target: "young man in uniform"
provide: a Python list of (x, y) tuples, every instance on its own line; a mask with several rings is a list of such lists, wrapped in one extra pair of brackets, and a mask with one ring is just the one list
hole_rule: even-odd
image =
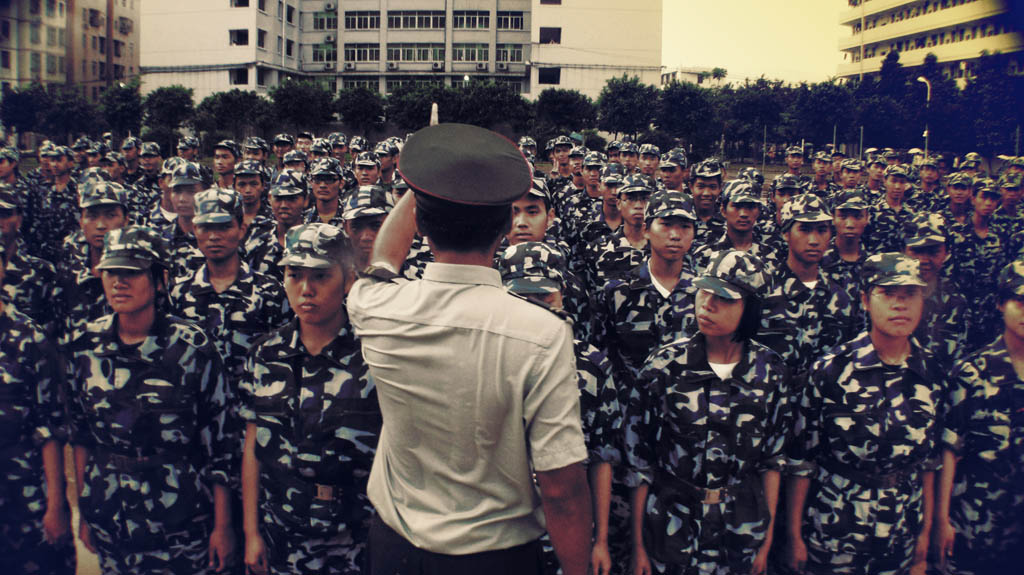
[(264, 197), (267, 184), (267, 170), (264, 165), (254, 160), (244, 160), (235, 166), (235, 188), (241, 199), (243, 210), (243, 229), (244, 235), (241, 247), (241, 252), (247, 263), (253, 264), (248, 258), (250, 253), (257, 251), (264, 242), (270, 241), (276, 226), (268, 203)]
[(639, 166), (640, 172), (652, 178), (657, 176), (660, 163), (660, 150), (656, 145), (650, 144), (643, 144), (639, 150)]
[(284, 168), (284, 158), (286, 154), (294, 149), (295, 141), (294, 137), (290, 134), (284, 133), (279, 133), (274, 138), (272, 144), (273, 153), (277, 163), (276, 170), (280, 170)]
[(870, 218), (870, 226), (864, 237), (865, 248), (869, 255), (878, 253), (895, 252), (901, 251), (901, 241), (902, 227), (915, 213), (904, 202), (905, 193), (909, 186), (909, 175), (905, 166), (897, 164), (885, 168), (885, 194), (872, 204)]
[(194, 218), (195, 214), (195, 197), (202, 189), (201, 175), (196, 164), (187, 162), (175, 168), (169, 183), (174, 207), (177, 217), (160, 231), (167, 242), (170, 256), (170, 274), (172, 285), (188, 278), (205, 263), (205, 257), (198, 247), (195, 232)]
[(31, 202), (26, 207), (25, 237), (30, 254), (55, 264), (60, 261), (63, 239), (78, 228), (78, 185), (70, 176), (72, 165), (72, 153), (69, 148), (62, 146), (49, 148), (45, 153), (49, 159), (52, 181), (38, 186)]
[(725, 229), (725, 222), (721, 215), (718, 204), (723, 178), (720, 166), (717, 161), (702, 161), (693, 168), (693, 179), (690, 186), (692, 193), (696, 217), (694, 245), (695, 249), (721, 236)]
[(335, 158), (320, 158), (313, 163), (310, 169), (310, 174), (313, 205), (306, 211), (305, 218), (306, 223), (318, 222), (331, 224), (341, 229), (343, 225), (343, 206), (344, 200), (340, 197), (341, 189), (341, 166)]
[(274, 219), (275, 227), (269, 239), (247, 254), (247, 260), (253, 270), (270, 276), (283, 283), (284, 269), (278, 264), (283, 254), (286, 236), (289, 229), (304, 222), (304, 212), (308, 195), (308, 186), (304, 174), (286, 168), (276, 175), (270, 187), (270, 204)]
[(342, 216), (343, 222), (343, 228), (353, 250), (356, 265), (356, 269), (364, 269), (368, 265), (374, 244), (384, 220), (391, 209), (385, 189), (379, 186), (361, 186), (346, 202)]
[[(384, 424), (367, 492), (378, 513), (370, 534), (371, 575), (462, 574), (496, 572), (539, 574), (542, 527), (539, 507), (565, 575), (584, 575), (591, 557), (592, 513), (584, 462), (587, 457), (581, 426), (570, 326), (552, 312), (509, 295), (492, 265), (496, 248), (509, 226), (510, 204), (528, 190), (533, 180), (530, 167), (513, 143), (485, 129), (455, 123), (424, 128), (407, 141), (398, 170), (416, 193), (404, 195), (383, 226), (372, 256), (374, 266), (352, 287), (347, 300), (352, 323), (367, 352), (365, 358), (377, 387)], [(437, 261), (428, 265), (422, 280), (407, 282), (395, 279), (407, 255), (417, 227), (428, 239)], [(502, 380), (501, 390), (491, 384)]]
[(859, 303), (861, 269), (867, 254), (862, 243), (862, 237), (870, 221), (870, 205), (862, 190), (854, 189), (845, 189), (834, 198), (832, 214), (835, 233), (830, 245), (822, 258), (820, 266), (828, 278), (838, 286), (846, 287), (854, 308), (854, 317), (861, 318)]
[(18, 311), (30, 317), (51, 341), (55, 341), (58, 324), (62, 319), (54, 303), (60, 300), (61, 292), (57, 283), (56, 267), (48, 261), (30, 255), (21, 234), (23, 219), (23, 198), (16, 189), (5, 183), (0, 183), (0, 243), (5, 247), (5, 258), (0, 264), (5, 267), (2, 289), (3, 299), (16, 307)]
[(586, 277), (589, 284), (598, 290), (612, 279), (621, 278), (643, 262), (649, 253), (649, 246), (645, 231), (645, 213), (649, 198), (656, 190), (656, 184), (652, 177), (641, 174), (627, 175), (622, 185), (618, 189), (618, 210), (622, 217), (622, 224), (604, 240), (603, 245), (595, 246), (593, 266), (588, 272)]
[(726, 250), (738, 250), (755, 256), (761, 264), (765, 273), (771, 277), (779, 265), (779, 256), (771, 246), (763, 242), (761, 234), (756, 228), (762, 205), (760, 195), (748, 181), (739, 179), (728, 182), (722, 194), (723, 199), (720, 211), (726, 224), (724, 233), (699, 247), (693, 253), (693, 265), (695, 273), (702, 273), (717, 253)]
[(234, 188), (234, 169), (236, 164), (241, 158), (241, 152), (240, 148), (236, 142), (232, 140), (221, 140), (214, 148), (213, 164), (215, 180), (215, 185), (224, 188)]
[(663, 155), (660, 160), (659, 167), (659, 172), (662, 183), (666, 189), (685, 192), (689, 192), (686, 183), (688, 168), (687, 158), (684, 151), (680, 149), (673, 149)]

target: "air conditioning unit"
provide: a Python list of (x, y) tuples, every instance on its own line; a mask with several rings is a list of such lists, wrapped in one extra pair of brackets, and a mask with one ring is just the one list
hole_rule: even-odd
[(487, 64), (480, 62), (482, 63), (477, 63), (476, 68), (479, 71), (486, 71), (488, 68)]
[(328, 43), (333, 43), (335, 39), (333, 35), (327, 35), (325, 38), (325, 42)]
[(443, 63), (441, 62), (433, 62), (432, 65), (432, 70), (436, 71), (440, 71), (443, 70)]
[(508, 64), (506, 63), (498, 63), (497, 65), (497, 69), (503, 71), (507, 71), (508, 69)]
[(335, 5), (333, 3), (329, 2), (325, 4), (324, 9), (326, 11), (332, 11), (335, 9)]
[(388, 62), (387, 65), (387, 69), (390, 70), (398, 70), (399, 67), (397, 62)]
[(346, 62), (343, 69), (347, 70), (352, 71), (350, 70), (355, 70), (355, 64), (351, 62)]
[(328, 63), (324, 65), (324, 70), (327, 71), (334, 70), (335, 68), (335, 64), (331, 63)]

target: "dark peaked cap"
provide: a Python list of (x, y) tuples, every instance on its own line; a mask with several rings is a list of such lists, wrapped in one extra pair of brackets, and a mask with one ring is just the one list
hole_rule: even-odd
[(507, 205), (524, 195), (532, 187), (532, 171), (524, 156), (513, 142), (494, 132), (471, 125), (448, 123), (425, 128), (415, 133), (404, 146), (397, 170), (414, 191), (454, 203), (485, 206)]

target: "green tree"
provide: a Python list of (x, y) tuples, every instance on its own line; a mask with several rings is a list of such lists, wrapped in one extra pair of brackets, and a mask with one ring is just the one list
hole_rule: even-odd
[(43, 85), (34, 82), (29, 87), (15, 88), (6, 93), (0, 101), (0, 119), (7, 130), (15, 130), (20, 134), (36, 131), (40, 129), (45, 112), (50, 108), (50, 96)]
[(721, 81), (727, 76), (727, 69), (720, 67), (716, 67), (712, 69), (710, 74), (713, 79), (717, 81), (718, 84), (721, 85)]
[(427, 126), (429, 123), (432, 103), (437, 103), (439, 107), (439, 118), (441, 122), (451, 122), (455, 120), (452, 114), (457, 96), (453, 90), (442, 85), (432, 84), (407, 84), (398, 87), (390, 94), (387, 100), (387, 116), (390, 121), (404, 130), (412, 132)]
[(983, 54), (976, 63), (975, 72), (964, 91), (964, 108), (971, 112), (974, 136), (974, 150), (989, 158), (999, 153), (1014, 153), (1015, 131), (1024, 121), (1024, 114), (1020, 105), (1023, 90), (1021, 79), (1009, 75), (1009, 59), (1006, 55), (998, 54)]
[(525, 130), (532, 113), (531, 104), (510, 87), (492, 82), (471, 82), (468, 86), (453, 90), (449, 120), (492, 129), (504, 123), (516, 131)]
[(622, 77), (609, 79), (602, 90), (598, 100), (598, 127), (608, 132), (628, 134), (634, 136), (648, 129), (654, 118), (658, 101), (658, 89), (640, 82), (638, 77), (628, 77), (625, 73)]
[(834, 127), (837, 137), (837, 143), (847, 141), (853, 133), (854, 107), (854, 98), (852, 89), (849, 85), (831, 81), (811, 84), (803, 83), (794, 88), (785, 116), (786, 129), (785, 140), (796, 141), (802, 138), (820, 145), (832, 142)]
[(139, 81), (136, 79), (127, 84), (121, 83), (108, 86), (103, 92), (100, 99), (99, 106), (108, 127), (118, 136), (125, 136), (130, 133), (135, 134), (139, 133), (142, 121), (143, 111), (142, 101), (139, 91)]
[(689, 145), (689, 150), (697, 156), (704, 157), (712, 154), (717, 139), (722, 132), (722, 128), (712, 90), (687, 82), (673, 82), (661, 91), (655, 121), (658, 128)]
[(576, 90), (548, 88), (540, 93), (535, 103), (535, 119), (538, 124), (542, 124), (560, 132), (593, 128), (597, 122), (597, 107), (589, 97)]
[(196, 112), (193, 97), (193, 89), (178, 85), (159, 88), (148, 94), (143, 103), (146, 126), (152, 129), (173, 132), (192, 121)]
[(727, 88), (717, 90), (717, 94), (723, 101), (722, 111), (724, 115), (724, 131), (727, 141), (738, 147), (735, 151), (745, 156), (760, 148), (766, 127), (769, 140), (778, 138), (782, 128), (783, 112), (787, 109), (791, 91), (780, 81), (767, 79), (762, 77), (754, 81), (748, 81), (734, 90)]
[(316, 129), (334, 120), (334, 96), (329, 89), (317, 83), (306, 81), (288, 80), (270, 91), (274, 113), (278, 121), (297, 130)]
[(45, 111), (41, 127), (43, 131), (55, 141), (60, 142), (69, 142), (71, 137), (80, 134), (97, 134), (104, 126), (100, 121), (99, 108), (85, 99), (80, 90), (73, 86), (61, 86), (51, 90), (49, 108)]
[[(272, 129), (274, 120), (273, 106), (270, 102), (253, 91), (245, 91), (234, 89), (227, 92), (221, 92), (210, 95), (197, 105), (194, 123), (197, 131), (226, 133), (230, 137), (239, 139), (248, 135), (267, 133)], [(213, 146), (208, 140), (206, 144)]]
[(917, 105), (910, 108), (916, 112), (914, 127), (928, 125), (930, 150), (941, 150), (958, 151), (971, 137), (971, 125), (965, 120), (969, 116), (962, 107), (962, 95), (954, 80), (943, 73), (934, 54), (928, 54), (922, 66), (919, 70), (919, 75), (928, 79), (932, 87), (931, 103), (925, 106), (919, 105), (927, 99), (926, 87), (917, 81), (911, 93), (912, 98), (917, 101)]
[(386, 108), (386, 101), (380, 94), (364, 87), (358, 87), (340, 91), (336, 98), (335, 107), (342, 121), (353, 129), (359, 131), (365, 136), (368, 130), (379, 128), (383, 124)]

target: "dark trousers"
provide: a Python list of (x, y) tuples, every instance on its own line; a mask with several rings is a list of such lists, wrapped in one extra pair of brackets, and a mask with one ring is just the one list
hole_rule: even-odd
[(539, 540), (506, 549), (463, 555), (447, 555), (435, 553), (417, 548), (375, 516), (371, 525), (369, 539), (370, 563), (369, 575), (540, 575), (543, 571), (543, 561), (542, 546)]

